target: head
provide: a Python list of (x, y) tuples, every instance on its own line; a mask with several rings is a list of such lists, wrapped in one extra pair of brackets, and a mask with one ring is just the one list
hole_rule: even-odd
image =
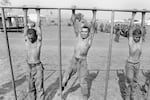
[(133, 39), (136, 43), (139, 42), (142, 35), (142, 32), (140, 28), (135, 28), (133, 31)]
[(75, 16), (75, 18), (79, 20), (80, 21), (83, 19), (84, 15), (80, 13), (77, 13)]
[(82, 26), (81, 29), (80, 35), (82, 39), (84, 39), (88, 38), (90, 30), (91, 29), (87, 26)]
[(36, 31), (35, 29), (28, 29), (27, 32), (27, 36), (30, 42), (33, 43), (37, 40), (37, 36)]

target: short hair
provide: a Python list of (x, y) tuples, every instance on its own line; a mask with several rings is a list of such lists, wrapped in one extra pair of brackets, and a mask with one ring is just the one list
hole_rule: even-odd
[(84, 25), (80, 28), (87, 28), (88, 30), (89, 33), (90, 31), (90, 29), (88, 25)]
[(142, 33), (141, 29), (139, 28), (135, 28), (133, 31), (133, 35), (141, 35)]
[(35, 29), (28, 29), (27, 31), (27, 35), (32, 35), (37, 36), (36, 31)]

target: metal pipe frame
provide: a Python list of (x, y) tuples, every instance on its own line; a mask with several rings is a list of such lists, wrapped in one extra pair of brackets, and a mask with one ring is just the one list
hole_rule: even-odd
[(113, 38), (113, 34), (114, 20), (115, 15), (114, 11), (112, 11), (111, 18), (111, 32), (109, 38), (109, 48), (108, 53), (107, 66), (106, 76), (105, 83), (105, 91), (104, 100), (107, 100), (107, 96), (108, 86), (109, 76), (111, 63), (111, 59), (112, 49)]
[(59, 75), (59, 79), (60, 93), (60, 99), (62, 100), (62, 63), (61, 50), (61, 9), (58, 9), (58, 24), (59, 22), (58, 27), (58, 42), (59, 40), (58, 44), (59, 42), (58, 47), (58, 53), (59, 61), (58, 59), (59, 69), (59, 73), (60, 71)]
[(5, 15), (4, 8), (1, 8), (2, 12), (2, 16), (3, 28), (5, 36), (6, 42), (7, 47), (8, 57), (9, 60), (8, 60), (10, 67), (11, 74), (12, 80), (12, 85), (14, 93), (15, 100), (17, 100), (17, 96), (16, 89), (15, 81), (13, 69), (12, 62), (10, 49), (8, 36), (7, 32), (6, 27)]
[(141, 24), (143, 27), (145, 18), (145, 13), (150, 13), (150, 10), (146, 10), (144, 9), (140, 10), (134, 9), (131, 10), (127, 9), (106, 9), (90, 8), (55, 8), (47, 7), (33, 6), (35, 7), (29, 6), (24, 6), (20, 7), (10, 6), (4, 7), (6, 6), (2, 6), (0, 7), (2, 10), (3, 24), (4, 32), (6, 35), (7, 44), (8, 48), (9, 59), (11, 68), (13, 84), (15, 97), (16, 99), (14, 100), (17, 100), (16, 96), (16, 92), (15, 87), (13, 71), (11, 62), (11, 58), (9, 46), (7, 33), (6, 26), (5, 18), (4, 13), (4, 9), (23, 9), (24, 11), (24, 17), (25, 15), (24, 23), (26, 27), (27, 23), (27, 9), (51, 9), (58, 10), (58, 24), (59, 22), (58, 27), (58, 58), (59, 68), (60, 76), (59, 74), (60, 80), (60, 91), (61, 95), (60, 93), (61, 100), (62, 100), (62, 87), (61, 89), (62, 85), (62, 65), (61, 48), (61, 10), (88, 10), (93, 11), (91, 10), (102, 11), (108, 11), (112, 12), (111, 17), (111, 32), (109, 38), (109, 47), (108, 54), (106, 75), (105, 86), (105, 91), (104, 100), (107, 100), (107, 94), (109, 78), (109, 74), (111, 70), (110, 68), (111, 64), (112, 45), (113, 38), (113, 34), (114, 20), (115, 12), (132, 12), (132, 19), (130, 25), (133, 25), (134, 15), (135, 17), (136, 12), (138, 12), (142, 13), (142, 22)]
[(24, 9), (22, 8), (30, 9), (38, 9), (36, 8), (41, 9), (55, 9), (68, 10), (74, 10), (72, 9), (79, 10), (91, 10), (104, 11), (108, 11), (121, 12), (145, 12), (150, 13), (150, 10), (142, 9), (141, 10), (135, 9), (109, 9), (97, 8), (93, 7), (95, 8), (70, 8), (72, 7), (68, 8), (63, 8), (53, 7), (49, 7), (35, 6), (1, 6), (0, 8), (14, 9)]

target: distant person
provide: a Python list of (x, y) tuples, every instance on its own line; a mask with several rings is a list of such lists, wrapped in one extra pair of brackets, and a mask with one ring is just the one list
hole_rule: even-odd
[(139, 72), (140, 64), (140, 59), (142, 51), (143, 33), (143, 27), (136, 27), (132, 25), (132, 26), (129, 27), (129, 34), (128, 38), (129, 50), (129, 56), (127, 60), (125, 68), (126, 70), (126, 82), (127, 86), (125, 100), (141, 100), (140, 97), (141, 99), (140, 87), (138, 81)]
[(43, 83), (44, 85), (43, 80), (44, 76), (43, 75), (43, 66), (41, 62), (40, 57), (42, 42), (42, 36), (40, 20), (40, 9), (36, 9), (37, 17), (38, 15), (37, 19), (36, 26), (32, 23), (29, 23), (28, 26), (25, 26), (25, 42), (27, 55), (26, 59), (28, 66), (28, 72), (27, 72), (28, 74), (27, 79), (28, 79), (29, 99), (27, 100), (44, 100), (44, 88)]
[(120, 28), (120, 24), (116, 24), (114, 27), (114, 32), (115, 36), (114, 40), (115, 42), (119, 42), (120, 35), (121, 29)]
[(77, 73), (77, 77), (78, 77), (81, 88), (82, 96), (83, 97), (82, 100), (88, 100), (88, 85), (87, 80), (86, 80), (89, 73), (88, 71), (87, 64), (87, 57), (90, 46), (91, 47), (94, 36), (94, 35), (96, 32), (95, 28), (96, 26), (96, 10), (93, 10), (93, 18), (91, 22), (92, 23), (86, 23), (88, 22), (84, 19), (82, 14), (81, 13), (75, 14), (75, 10), (73, 10), (72, 13), (71, 22), (72, 20), (73, 25), (77, 40), (74, 50), (74, 53), (72, 58), (70, 67), (69, 68), (65, 73), (63, 77), (62, 86), (62, 94), (63, 94), (68, 90), (66, 89), (71, 88), (71, 84), (70, 86), (68, 86), (68, 82), (75, 73)]

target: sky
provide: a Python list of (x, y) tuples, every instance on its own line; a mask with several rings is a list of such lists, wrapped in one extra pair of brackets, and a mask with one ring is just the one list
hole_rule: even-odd
[[(83, 7), (94, 8), (92, 7), (100, 8), (117, 9), (145, 9), (150, 10), (150, 0), (8, 0), (11, 2), (12, 6), (24, 6), (22, 5), (36, 6), (38, 5), (44, 7), (42, 6), (51, 7), (73, 7), (71, 6), (76, 5), (78, 7)], [(131, 13), (116, 13), (115, 18), (116, 19), (124, 19), (130, 17), (131, 17)], [(98, 12), (97, 16), (101, 19), (106, 19), (104, 18), (110, 19), (110, 12)], [(70, 11), (63, 11), (62, 13), (62, 17), (67, 17), (69, 18), (71, 13)], [(90, 11), (82, 11), (84, 15), (88, 18), (91, 18), (92, 14)], [(142, 17), (138, 13), (136, 17), (138, 18)], [(146, 18), (150, 18), (149, 13), (148, 15), (147, 13)], [(47, 12), (43, 14), (47, 14)], [(56, 11), (51, 11), (54, 12)]]

